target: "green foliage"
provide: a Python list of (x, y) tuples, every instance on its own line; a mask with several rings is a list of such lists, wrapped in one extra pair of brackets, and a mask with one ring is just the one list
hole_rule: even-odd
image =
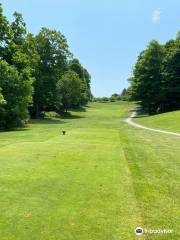
[(14, 128), (20, 126), (22, 126), (24, 122), (28, 119), (28, 106), (30, 102), (31, 104), (32, 97), (31, 99), (33, 89), (32, 86), (32, 82), (33, 80), (28, 69), (24, 69), (20, 74), (14, 66), (10, 66), (7, 62), (1, 60), (0, 63), (0, 87), (2, 90), (2, 94), (6, 104), (3, 104), (0, 108), (0, 128), (3, 129), (7, 129)]
[(0, 59), (2, 59), (6, 53), (6, 48), (9, 43), (9, 41), (10, 41), (12, 37), (12, 33), (9, 23), (7, 19), (3, 14), (3, 11), (1, 3), (0, 4)]
[(105, 103), (109, 102), (111, 100), (107, 97), (98, 97), (93, 99), (94, 102)]
[(56, 90), (57, 83), (59, 79), (68, 68), (68, 58), (72, 55), (69, 51), (66, 38), (59, 32), (46, 28), (42, 28), (40, 32), (36, 37), (37, 51), (39, 55), (39, 59), (38, 66), (35, 73), (36, 80), (34, 86), (35, 92), (33, 102), (32, 114), (38, 117), (42, 111), (51, 111), (55, 110), (56, 103), (57, 101), (56, 96), (57, 88)]
[(3, 90), (0, 88), (0, 105), (2, 105), (6, 103), (6, 101), (5, 101), (1, 91)]
[(84, 68), (82, 66), (79, 61), (80, 60), (74, 59), (70, 61), (69, 65), (69, 69), (72, 70), (78, 74), (79, 78), (81, 81), (81, 93), (80, 104), (83, 106), (87, 104), (90, 99), (91, 101), (91, 96), (90, 83), (91, 77), (87, 70)]
[(67, 110), (71, 108), (80, 106), (81, 96), (81, 82), (79, 78), (78, 74), (73, 71), (67, 71), (62, 77), (57, 84), (57, 88), (58, 94), (57, 92), (58, 98), (57, 107), (59, 111), (65, 110), (67, 113)]
[(150, 43), (147, 49), (142, 52), (138, 58), (133, 71), (133, 76), (129, 80), (131, 84), (129, 91), (131, 99), (140, 101), (141, 105), (143, 109), (150, 113), (162, 112), (180, 108), (179, 107), (180, 105), (180, 38), (178, 33), (177, 38), (168, 42), (164, 45), (161, 45), (155, 40)]
[(110, 98), (106, 97), (101, 97), (103, 98), (97, 97), (99, 98), (93, 98), (93, 101), (96, 102), (103, 102), (101, 103), (105, 102), (104, 103), (110, 102), (123, 101), (129, 101), (129, 91), (127, 89), (123, 89), (122, 93), (120, 94), (115, 93), (113, 94), (112, 95)]
[(120, 95), (120, 99), (123, 101), (130, 101), (130, 88), (126, 88), (128, 89), (124, 88), (121, 93)]
[(25, 39), (27, 31), (26, 29), (26, 25), (23, 19), (22, 14), (21, 14), (17, 12), (16, 12), (13, 14), (14, 20), (11, 25), (11, 27), (13, 35), (13, 42), (17, 45), (22, 45)]
[(2, 43), (4, 40), (4, 43), (8, 43), (8, 41), (11, 35), (11, 31), (8, 20), (7, 19), (3, 14), (3, 10), (1, 2), (0, 4), (0, 42)]
[(112, 95), (109, 99), (110, 102), (113, 102), (121, 100), (121, 96), (119, 94), (116, 93), (112, 94)]
[(121, 93), (122, 94), (118, 94), (116, 93), (112, 94), (110, 98), (106, 97), (103, 97), (93, 98), (94, 103), (95, 102), (99, 102), (106, 103), (110, 102), (123, 101), (129, 101), (129, 92), (128, 90), (124, 88)]
[(21, 126), (25, 122), (28, 117), (28, 107), (32, 99), (32, 91), (33, 93), (32, 85), (32, 81), (33, 81), (27, 59), (28, 58), (25, 52), (23, 51), (22, 46), (25, 41), (26, 35), (26, 29), (21, 14), (14, 13), (15, 20), (10, 25), (5, 16), (3, 16), (2, 7), (0, 7), (1, 33), (0, 43), (1, 49), (0, 72), (0, 80), (1, 96), (0, 119), (0, 129), (7, 129), (16, 127)]
[(141, 53), (135, 66), (133, 72), (134, 76), (128, 80), (131, 82), (131, 93), (135, 100), (137, 100), (141, 101), (141, 105), (150, 112), (153, 111), (158, 108), (161, 103), (161, 98), (160, 94), (161, 90), (161, 86), (162, 85), (158, 84), (162, 82), (162, 75), (160, 70), (162, 65), (163, 57), (163, 48), (157, 41), (153, 40), (149, 45), (147, 49)]
[(135, 99), (141, 101), (142, 106), (150, 112), (153, 111), (158, 108), (161, 103), (161, 96), (160, 92), (161, 90), (160, 86), (161, 87), (160, 83), (162, 82), (162, 75), (160, 70), (162, 65), (163, 57), (163, 48), (157, 41), (153, 40), (149, 45), (147, 49), (141, 53), (135, 66), (133, 71), (134, 75), (135, 76), (130, 79), (131, 85), (132, 83), (131, 90), (133, 94), (134, 92)]
[[(38, 118), (47, 111), (58, 111), (66, 110), (70, 107), (75, 107), (85, 105), (91, 99), (90, 82), (90, 76), (87, 70), (83, 68), (77, 59), (72, 59), (72, 54), (69, 50), (66, 38), (60, 32), (46, 28), (42, 28), (40, 32), (35, 37), (31, 33), (27, 33), (26, 24), (21, 14), (16, 11), (13, 15), (13, 20), (10, 24), (7, 19), (3, 14), (3, 10), (0, 3), (0, 69), (1, 76), (0, 85), (0, 128), (12, 128), (20, 126), (28, 119), (29, 111), (32, 116)], [(61, 78), (63, 87), (59, 84)], [(69, 93), (68, 98), (67, 99), (66, 91)]]
[(165, 56), (164, 58), (162, 70), (163, 78), (162, 86), (163, 98), (162, 111), (169, 110), (167, 111), (172, 110), (180, 109), (180, 35), (179, 33), (176, 39), (177, 40), (172, 40), (166, 43), (165, 46)]

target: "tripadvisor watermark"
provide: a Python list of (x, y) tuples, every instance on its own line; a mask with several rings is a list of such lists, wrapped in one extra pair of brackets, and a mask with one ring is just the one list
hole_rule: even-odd
[(174, 230), (172, 229), (150, 229), (139, 227), (138, 226), (135, 230), (135, 234), (139, 236), (139, 235), (146, 234), (173, 234), (174, 232)]

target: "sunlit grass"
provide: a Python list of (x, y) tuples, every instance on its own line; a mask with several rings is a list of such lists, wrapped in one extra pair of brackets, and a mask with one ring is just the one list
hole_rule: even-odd
[(163, 130), (167, 130), (171, 131), (178, 132), (180, 133), (180, 111), (175, 111), (173, 112), (163, 113), (161, 114), (150, 116), (140, 117), (135, 119), (136, 122), (139, 123), (140, 123), (149, 127), (156, 128)]
[[(95, 103), (88, 106), (86, 111), (72, 112), (75, 117), (59, 119), (32, 121), (25, 130), (0, 133), (0, 206), (1, 210), (0, 221), (0, 240), (56, 240), (128, 240), (137, 239), (134, 233), (135, 227), (140, 226), (150, 228), (174, 229), (176, 233), (170, 236), (143, 236), (143, 239), (173, 239), (178, 240), (179, 192), (178, 177), (179, 173), (178, 162), (180, 158), (180, 138), (174, 137), (167, 137), (163, 135), (133, 128), (124, 121), (133, 105), (128, 103), (115, 103), (101, 104)], [(66, 130), (66, 135), (62, 136), (62, 130)]]

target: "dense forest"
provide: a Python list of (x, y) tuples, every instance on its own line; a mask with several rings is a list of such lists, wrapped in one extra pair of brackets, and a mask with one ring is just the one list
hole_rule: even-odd
[(172, 39), (164, 44), (159, 43), (155, 40), (151, 41), (147, 48), (141, 52), (135, 65), (133, 71), (133, 76), (129, 80), (131, 85), (128, 91), (131, 96), (132, 100), (140, 101), (143, 110), (150, 113), (159, 113), (174, 110), (180, 109), (180, 34), (179, 32), (175, 40)]
[(69, 108), (75, 108), (83, 106), (87, 104), (91, 97), (90, 82), (91, 77), (89, 73), (73, 55), (70, 51), (65, 36), (58, 31), (46, 28), (42, 28), (36, 36), (28, 32), (25, 23), (21, 14), (16, 12), (13, 14), (14, 20), (11, 22), (8, 21), (6, 16), (3, 15), (3, 8), (0, 4), (0, 129), (4, 129), (15, 128), (24, 125), (30, 117), (38, 118), (43, 116), (43, 113), (47, 111), (54, 111), (58, 113), (67, 112)]

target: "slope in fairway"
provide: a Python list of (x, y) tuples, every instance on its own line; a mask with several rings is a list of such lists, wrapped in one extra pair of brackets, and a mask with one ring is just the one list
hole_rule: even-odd
[[(128, 165), (121, 146), (119, 136), (119, 130), (121, 123), (120, 118), (126, 114), (128, 110), (128, 104), (94, 104), (89, 106), (86, 112), (74, 112), (74, 117), (70, 119), (57, 120), (59, 119), (39, 121), (32, 123), (26, 130), (10, 132), (0, 133), (0, 178), (1, 184), (0, 205), (1, 209), (0, 222), (0, 232), (1, 240), (10, 239), (15, 239), (19, 240), (23, 239), (51, 240), (55, 239), (66, 240), (84, 240), (109, 239), (113, 240), (122, 239), (133, 239), (135, 226), (141, 222), (136, 206), (131, 176)], [(62, 137), (61, 130), (64, 129), (67, 131), (67, 135)]]
[(174, 132), (180, 133), (180, 111), (173, 111), (175, 112), (170, 112), (156, 115), (152, 116), (146, 116), (142, 117), (140, 116), (134, 119), (135, 121), (136, 122), (144, 125), (145, 126), (146, 126), (158, 129), (171, 131)]
[[(1, 212), (0, 219), (0, 239), (7, 240), (30, 240), (56, 240), (128, 240), (137, 239), (134, 233), (134, 228), (138, 226), (154, 229), (174, 229), (174, 235), (143, 235), (141, 239), (180, 239), (178, 226), (179, 220), (179, 185), (178, 178), (180, 170), (178, 164), (180, 157), (180, 138), (166, 136), (131, 127), (124, 121), (133, 105), (126, 103), (96, 104), (89, 105), (86, 112), (74, 112), (71, 119), (58, 119), (33, 122), (26, 130), (0, 133), (0, 184), (1, 188), (0, 201)], [(62, 128), (67, 131), (66, 137), (61, 134)]]

